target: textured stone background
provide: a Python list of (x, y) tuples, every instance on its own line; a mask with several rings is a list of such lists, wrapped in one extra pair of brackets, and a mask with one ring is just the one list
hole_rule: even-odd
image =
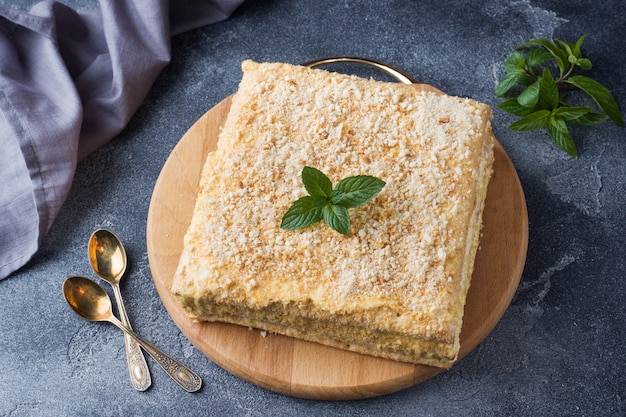
[[(203, 113), (237, 89), (242, 59), (298, 63), (325, 56), (354, 55), (383, 60), (451, 94), (472, 97), (495, 107), (499, 100), (492, 93), (511, 49), (528, 38), (553, 36), (572, 41), (589, 32), (584, 49), (595, 65), (592, 75), (613, 90), (622, 109), (626, 109), (626, 34), (626, 17), (621, 0), (503, 0), (415, 2), (410, 1), (284, 0), (248, 1), (229, 20), (175, 37), (172, 42), (173, 59), (128, 127), (115, 140), (79, 165), (72, 193), (41, 250), (27, 266), (0, 283), (0, 416), (238, 415), (243, 416), (294, 415), (442, 415), (618, 416), (626, 414), (626, 362), (625, 253), (626, 131), (608, 122), (593, 129), (581, 128), (574, 130), (581, 157), (574, 161), (556, 148), (546, 134), (507, 131), (512, 118), (495, 108), (494, 129), (518, 170), (527, 200), (530, 226), (528, 259), (520, 287), (501, 322), (480, 346), (451, 370), (408, 390), (378, 398), (351, 402), (321, 402), (290, 398), (258, 388), (227, 373), (200, 354), (176, 328), (162, 305), (151, 279), (145, 244), (146, 218), (153, 186), (165, 160), (181, 136)], [(86, 259), (86, 241), (96, 226), (111, 227), (125, 242), (131, 264), (122, 287), (134, 329), (200, 373), (205, 382), (202, 393), (185, 394), (149, 359), (154, 386), (144, 394), (133, 391), (128, 381), (122, 334), (111, 326), (84, 322), (70, 311), (60, 293), (61, 282), (70, 274), (93, 276)], [(0, 0), (0, 4), (26, 8), (35, 1)], [(85, 8), (94, 4), (74, 0), (66, 3)]]

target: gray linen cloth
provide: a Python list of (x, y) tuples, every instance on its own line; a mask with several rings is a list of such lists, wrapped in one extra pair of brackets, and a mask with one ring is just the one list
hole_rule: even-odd
[(227, 18), (243, 0), (172, 0), (172, 5), (166, 0), (101, 0), (98, 10), (76, 11), (59, 2), (47, 1), (37, 4), (28, 12), (0, 7), (0, 279), (5, 278), (28, 262), (51, 226), (69, 192), (77, 162), (113, 138), (123, 129), (146, 95), (160, 71), (170, 60), (170, 37), (178, 33)]

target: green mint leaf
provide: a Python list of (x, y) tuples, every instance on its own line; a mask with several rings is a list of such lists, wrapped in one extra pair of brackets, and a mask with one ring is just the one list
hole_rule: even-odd
[(495, 90), (495, 94), (498, 96), (501, 96), (508, 92), (511, 88), (516, 85), (523, 75), (523, 72), (519, 72), (515, 73), (510, 73), (506, 74), (504, 78), (498, 83)]
[(332, 190), (332, 183), (325, 174), (314, 168), (306, 166), (302, 172), (302, 179), (305, 186), (310, 195), (301, 198), (294, 202), (283, 216), (280, 228), (288, 230), (292, 230), (306, 227), (323, 219), (333, 230), (347, 235), (350, 231), (350, 222), (348, 209), (362, 205), (374, 198), (385, 186), (385, 182), (375, 177), (362, 175), (345, 178), (337, 183), (336, 189)]
[(604, 112), (619, 126), (624, 127), (624, 124), (620, 110), (615, 99), (608, 89), (598, 82), (586, 76), (573, 76), (564, 81), (577, 87), (589, 95)]
[(552, 56), (549, 52), (544, 49), (540, 48), (533, 48), (528, 51), (526, 58), (526, 62), (529, 67), (535, 67), (542, 64), (548, 60), (552, 58)]
[(557, 108), (559, 104), (559, 93), (557, 85), (552, 75), (548, 69), (544, 67), (543, 73), (541, 79), (539, 91), (539, 98), (538, 100), (541, 108), (551, 110)]
[(523, 54), (519, 52), (514, 51), (511, 55), (506, 61), (504, 66), (507, 73), (518, 73), (523, 72), (523, 70), (526, 65), (525, 58)]
[(545, 127), (550, 117), (550, 110), (540, 110), (530, 114), (511, 124), (509, 127), (511, 130), (524, 131), (536, 130)]
[(581, 46), (583, 42), (587, 36), (587, 34), (583, 34), (577, 41), (572, 48), (574, 55), (580, 58), (582, 55), (581, 50)]
[(528, 65), (527, 65), (523, 54), (516, 51), (505, 61), (505, 77), (497, 84), (495, 92), (497, 96), (502, 96), (512, 88), (515, 84), (526, 85), (531, 84), (534, 80), (526, 71)]
[(332, 190), (332, 184), (329, 178), (323, 173), (314, 167), (305, 166), (302, 171), (302, 180), (306, 190), (312, 197), (329, 197)]
[(340, 204), (345, 195), (346, 194), (342, 191), (338, 189), (334, 189), (331, 193), (329, 198), (330, 204)]
[(574, 142), (567, 128), (566, 124), (563, 120), (556, 118), (550, 118), (549, 122), (546, 126), (548, 132), (558, 146), (568, 154), (576, 159), (578, 156), (577, 150)]
[(603, 122), (609, 118), (604, 114), (591, 111), (582, 116), (572, 120), (576, 124), (584, 126), (591, 126)]
[(561, 46), (568, 54), (568, 61), (572, 64), (577, 66), (584, 70), (588, 70), (592, 68), (592, 64), (590, 60), (582, 57), (581, 47), (582, 43), (586, 37), (586, 35), (582, 35), (575, 44), (564, 41), (558, 40), (557, 41)]
[(534, 39), (521, 44), (516, 48), (519, 49), (531, 46), (541, 46), (551, 54), (554, 58), (559, 68), (561, 77), (567, 70), (567, 53), (560, 48), (552, 42), (546, 39)]
[(573, 121), (583, 116), (592, 111), (592, 107), (575, 107), (563, 106), (565, 107), (560, 107), (556, 109), (552, 112), (553, 116), (557, 116), (562, 119), (566, 121)]
[(318, 197), (306, 196), (299, 199), (295, 202), (292, 205), (283, 216), (280, 227), (287, 230), (291, 230), (303, 228), (315, 223), (323, 219), (322, 209), (328, 205), (328, 200), (323, 197)]
[(323, 217), (326, 223), (334, 230), (340, 233), (345, 235), (350, 232), (350, 220), (347, 208), (342, 206), (333, 204), (330, 204), (323, 207), (322, 211)]
[(522, 117), (527, 115), (533, 112), (533, 109), (520, 105), (516, 98), (510, 98), (498, 104), (499, 108), (511, 114)]
[(518, 100), (519, 104), (525, 107), (532, 108), (538, 103), (539, 97), (539, 93), (541, 82), (541, 78), (540, 78), (528, 87), (518, 96)]
[(556, 42), (559, 44), (561, 48), (567, 55), (568, 62), (573, 63), (581, 56), (576, 56), (573, 51), (573, 47), (574, 45), (564, 41), (556, 39)]
[(378, 178), (371, 176), (359, 175), (361, 176), (356, 176), (348, 177), (338, 182), (335, 189), (342, 192), (341, 198), (337, 200), (334, 204), (340, 205), (346, 208), (354, 208), (362, 205), (374, 198), (382, 189), (387, 184)]
[(577, 60), (575, 64), (584, 70), (588, 70), (592, 69), (592, 64), (590, 60), (586, 58), (581, 58)]

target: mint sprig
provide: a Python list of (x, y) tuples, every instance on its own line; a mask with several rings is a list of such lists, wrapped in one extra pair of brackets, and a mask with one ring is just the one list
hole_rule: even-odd
[(371, 176), (363, 175), (347, 177), (339, 181), (333, 189), (331, 180), (323, 173), (314, 167), (305, 166), (302, 171), (302, 181), (309, 195), (296, 200), (283, 216), (280, 227), (289, 231), (306, 227), (319, 221), (323, 220), (334, 230), (342, 234), (348, 234), (350, 230), (350, 220), (348, 209), (363, 205), (375, 197), (382, 189), (387, 184), (378, 178)]
[[(513, 130), (527, 131), (545, 128), (558, 146), (572, 157), (578, 157), (578, 151), (569, 131), (568, 123), (589, 126), (605, 121), (609, 118), (619, 126), (624, 127), (622, 115), (615, 99), (608, 89), (590, 77), (572, 74), (578, 70), (589, 70), (593, 67), (590, 60), (582, 56), (581, 47), (586, 35), (582, 35), (574, 44), (557, 39), (553, 42), (546, 39), (534, 39), (519, 45), (505, 63), (505, 77), (497, 84), (495, 92), (498, 97), (510, 97), (498, 105), (501, 109), (521, 118), (508, 127)], [(575, 106), (566, 102), (569, 94), (576, 91), (583, 91), (596, 106)]]

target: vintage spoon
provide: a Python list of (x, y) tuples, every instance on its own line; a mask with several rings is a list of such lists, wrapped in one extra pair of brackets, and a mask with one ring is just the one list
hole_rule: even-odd
[(155, 347), (126, 326), (113, 315), (111, 301), (107, 293), (101, 285), (87, 278), (78, 276), (73, 276), (66, 279), (63, 285), (63, 293), (68, 304), (81, 317), (89, 321), (107, 321), (113, 324), (130, 336), (153, 357), (166, 373), (188, 392), (195, 392), (201, 388), (202, 380), (198, 375), (179, 362)]
[[(121, 321), (125, 325), (132, 330), (122, 299), (119, 283), (127, 267), (127, 259), (125, 250), (120, 240), (112, 231), (101, 228), (93, 232), (88, 242), (88, 254), (90, 263), (93, 269), (98, 276), (112, 285)], [(129, 336), (125, 334), (125, 343), (127, 359), (131, 382), (134, 388), (139, 391), (144, 391), (151, 386), (151, 376), (144, 356), (138, 344)]]

